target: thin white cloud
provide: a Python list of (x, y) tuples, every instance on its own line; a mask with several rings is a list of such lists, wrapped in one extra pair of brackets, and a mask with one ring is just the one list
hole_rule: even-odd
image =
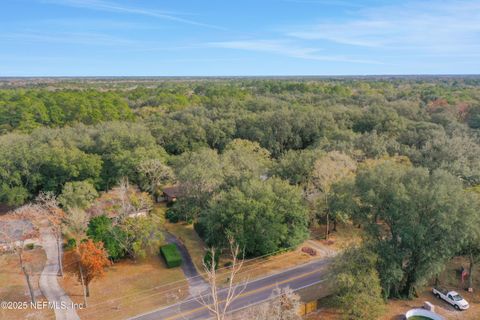
[(172, 45), (169, 43), (162, 43), (155, 41), (144, 41), (114, 36), (108, 34), (93, 32), (39, 32), (31, 30), (27, 30), (22, 32), (0, 33), (0, 40), (7, 44), (15, 42), (24, 44), (29, 42), (34, 43), (44, 43), (64, 45), (75, 45), (86, 46), (120, 48), (124, 52), (155, 52), (182, 51), (203, 48), (204, 46), (192, 44), (184, 45)]
[(295, 31), (286, 32), (288, 36), (306, 40), (328, 40), (336, 43), (364, 47), (415, 50), (432, 53), (449, 52), (462, 52), (466, 50), (480, 50), (480, 1), (468, 1), (450, 0), (441, 2), (437, 1), (409, 1), (398, 5), (361, 9), (352, 14), (353, 18), (342, 21), (324, 22), (308, 26), (297, 27)]
[(150, 24), (139, 22), (128, 21), (115, 19), (106, 19), (84, 18), (60, 18), (56, 19), (46, 19), (37, 21), (33, 21), (29, 24), (23, 22), (23, 26), (35, 25), (35, 26), (55, 28), (63, 28), (55, 30), (65, 30), (65, 28), (71, 29), (88, 30), (97, 30), (138, 29), (143, 29), (147, 30), (152, 29), (162, 29), (162, 26), (153, 26)]
[(22, 32), (6, 33), (0, 34), (0, 39), (8, 41), (21, 41), (22, 43), (29, 42), (33, 42), (67, 44), (69, 44), (103, 46), (131, 46), (139, 43), (138, 42), (105, 34), (84, 32), (66, 32), (44, 33), (33, 31)]
[(290, 41), (280, 40), (242, 40), (238, 41), (211, 42), (206, 45), (211, 47), (261, 52), (272, 53), (290, 57), (310, 60), (327, 61), (347, 62), (358, 63), (377, 64), (381, 64), (379, 61), (357, 59), (346, 56), (336, 55), (323, 55), (318, 53), (323, 50), (316, 48), (312, 48), (299, 46)]
[(60, 5), (81, 8), (98, 11), (102, 11), (120, 13), (139, 15), (182, 23), (197, 26), (216, 29), (224, 30), (224, 28), (219, 26), (214, 25), (183, 18), (168, 11), (153, 10), (135, 7), (131, 7), (118, 4), (114, 2), (110, 2), (99, 0), (41, 0), (42, 2), (47, 3)]
[(335, 0), (281, 0), (284, 2), (296, 3), (307, 4), (315, 4), (327, 6), (331, 6), (350, 7), (362, 7), (362, 4), (358, 2), (353, 1)]

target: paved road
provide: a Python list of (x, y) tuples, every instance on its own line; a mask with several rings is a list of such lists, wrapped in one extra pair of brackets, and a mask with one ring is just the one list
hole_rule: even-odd
[(171, 234), (165, 231), (165, 240), (169, 243), (174, 243), (179, 250), (182, 257), (182, 263), (181, 267), (189, 283), (189, 291), (191, 296), (196, 295), (210, 288), (203, 278), (199, 274), (194, 264), (188, 251), (182, 242), (178, 238)]
[[(281, 288), (288, 286), (294, 290), (327, 280), (326, 267), (330, 263), (330, 259), (322, 259), (277, 273), (269, 276), (252, 281), (248, 283), (241, 295), (234, 301), (230, 307), (229, 311), (237, 311), (249, 306), (269, 299), (273, 290), (277, 287)], [(206, 308), (196, 298), (191, 298), (182, 302), (131, 318), (129, 320), (156, 320), (160, 319), (164, 320), (185, 319), (209, 319), (211, 316)], [(225, 296), (225, 291), (221, 291), (221, 295)]]
[(40, 277), (39, 285), (42, 292), (49, 302), (53, 303), (57, 306), (61, 306), (63, 305), (69, 307), (66, 309), (58, 308), (54, 308), (56, 320), (80, 320), (75, 310), (70, 307), (72, 305), (72, 301), (60, 286), (57, 280), (59, 267), (58, 262), (58, 252), (55, 238), (50, 228), (40, 228), (42, 245), (47, 257), (47, 261)]

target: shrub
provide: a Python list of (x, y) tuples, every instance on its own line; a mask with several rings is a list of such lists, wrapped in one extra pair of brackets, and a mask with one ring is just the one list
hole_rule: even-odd
[(33, 250), (35, 246), (35, 244), (33, 243), (29, 243), (25, 245), (25, 249), (29, 250)]
[(127, 236), (125, 232), (117, 226), (113, 226), (111, 219), (104, 215), (100, 215), (91, 219), (88, 225), (87, 234), (88, 237), (96, 242), (103, 242), (104, 246), (108, 253), (110, 258), (113, 260), (118, 260), (126, 256), (127, 252), (122, 244), (126, 242), (125, 241)]
[(72, 238), (69, 238), (67, 242), (65, 248), (71, 250), (69, 249), (74, 249), (76, 246), (76, 240)]
[(169, 244), (165, 245), (160, 248), (160, 252), (166, 263), (168, 268), (172, 268), (180, 266), (182, 263), (182, 259), (179, 251), (175, 244)]
[(170, 208), (166, 211), (165, 216), (171, 223), (176, 223), (180, 220), (178, 212), (172, 208)]
[(202, 238), (204, 238), (206, 234), (207, 230), (205, 225), (201, 223), (195, 222), (193, 225), (194, 229), (198, 235)]

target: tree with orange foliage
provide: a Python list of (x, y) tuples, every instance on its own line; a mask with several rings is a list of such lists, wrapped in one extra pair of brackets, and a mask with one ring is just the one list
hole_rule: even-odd
[(110, 265), (110, 261), (108, 258), (108, 254), (104, 247), (102, 242), (95, 242), (90, 239), (79, 245), (80, 260), (81, 268), (83, 274), (79, 274), (79, 280), (84, 282), (86, 290), (85, 296), (90, 297), (89, 288), (89, 284), (93, 279), (102, 277), (104, 274), (104, 268)]

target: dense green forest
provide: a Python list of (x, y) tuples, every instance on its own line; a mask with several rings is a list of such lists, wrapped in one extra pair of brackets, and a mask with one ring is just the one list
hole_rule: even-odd
[(232, 236), (244, 248), (247, 256), (256, 256), (295, 246), (308, 237), (308, 227), (315, 221), (334, 225), (350, 221), (364, 228), (385, 297), (414, 295), (416, 285), (421, 285), (440, 271), (444, 263), (456, 255), (470, 253), (479, 258), (480, 240), (478, 186), (480, 182), (480, 81), (474, 78), (288, 79), (283, 80), (237, 79), (154, 81), (73, 81), (7, 85), (0, 92), (0, 201), (12, 205), (20, 205), (32, 199), (41, 191), (52, 191), (60, 195), (66, 183), (85, 180), (99, 191), (111, 189), (124, 176), (147, 192), (156, 193), (152, 180), (180, 184), (183, 195), (168, 213), (170, 219), (191, 221), (200, 235), (209, 245), (224, 246)]

